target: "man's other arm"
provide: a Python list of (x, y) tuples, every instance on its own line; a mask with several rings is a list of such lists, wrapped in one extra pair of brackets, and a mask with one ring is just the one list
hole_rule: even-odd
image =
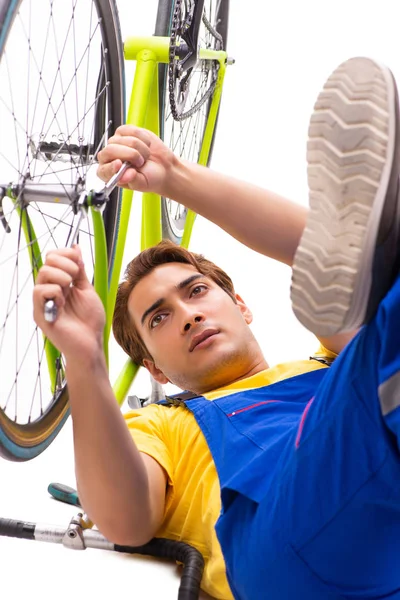
[(85, 510), (103, 534), (116, 544), (135, 546), (142, 545), (154, 537), (162, 522), (164, 514), (167, 476), (163, 468), (151, 457), (138, 451), (123, 418), (110, 385), (103, 353), (99, 353), (87, 358), (84, 364), (70, 359), (66, 369), (73, 426), (76, 477), (79, 496)]
[[(34, 319), (43, 332), (62, 353), (66, 360), (66, 373), (73, 426), (75, 461), (78, 492), (84, 509), (103, 534), (112, 541), (121, 545), (141, 545), (153, 538), (163, 520), (166, 492), (166, 474), (161, 466), (153, 459), (139, 452), (129, 432), (110, 385), (103, 349), (103, 335), (105, 316), (102, 303), (86, 275), (79, 247), (48, 252), (44, 266), (39, 270), (34, 290)], [(54, 298), (57, 306), (57, 319), (52, 324), (45, 321), (43, 314), (44, 305), (47, 298)]]

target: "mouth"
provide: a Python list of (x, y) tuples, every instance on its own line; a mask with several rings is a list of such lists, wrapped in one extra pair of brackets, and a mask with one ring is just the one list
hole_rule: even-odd
[(219, 334), (219, 330), (213, 329), (208, 329), (193, 337), (189, 348), (189, 352), (193, 352), (194, 351), (196, 347), (203, 346), (203, 343), (207, 340), (213, 337), (218, 334)]

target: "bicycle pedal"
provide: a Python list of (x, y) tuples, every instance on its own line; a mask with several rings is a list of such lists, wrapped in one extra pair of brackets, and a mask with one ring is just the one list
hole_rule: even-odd
[(66, 485), (58, 483), (50, 483), (48, 487), (48, 491), (50, 495), (54, 498), (59, 501), (79, 507), (81, 507), (77, 491), (74, 489)]

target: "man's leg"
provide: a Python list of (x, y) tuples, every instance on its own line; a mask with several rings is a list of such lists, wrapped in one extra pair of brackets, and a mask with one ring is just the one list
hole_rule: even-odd
[(294, 261), (292, 297), (296, 315), (317, 335), (328, 335), (369, 322), (339, 357), (319, 388), (300, 425), (293, 454), (281, 485), (281, 518), (286, 517), (286, 539), (298, 560), (334, 593), (347, 598), (400, 598), (400, 464), (400, 342), (399, 212), (398, 193), (399, 165), (399, 122), (396, 84), (388, 69), (367, 59), (354, 59), (340, 66), (329, 79), (317, 102), (311, 122), (308, 153), (311, 196), (310, 217)]
[(319, 337), (357, 328), (374, 315), (380, 301), (393, 283), (399, 267), (399, 221), (398, 186), (400, 163), (399, 132), (399, 112), (396, 84), (390, 70), (369, 59), (357, 58), (343, 63), (329, 78), (316, 103), (309, 130), (308, 153), (308, 177), (310, 192), (310, 209), (305, 229), (294, 259), (292, 286), (292, 303), (296, 315), (302, 323)]

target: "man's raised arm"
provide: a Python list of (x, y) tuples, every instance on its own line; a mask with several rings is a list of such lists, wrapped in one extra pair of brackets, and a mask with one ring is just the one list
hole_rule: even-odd
[[(134, 443), (123, 418), (110, 385), (102, 345), (105, 318), (102, 303), (87, 278), (78, 247), (50, 252), (47, 256), (45, 265), (39, 271), (34, 291), (34, 319), (43, 332), (63, 354), (66, 360), (66, 373), (73, 426), (76, 474), (79, 496), (83, 507), (102, 533), (112, 541), (122, 545), (140, 545), (150, 540), (155, 534), (163, 519), (166, 487), (166, 474), (160, 465), (153, 459), (140, 453)], [(54, 298), (58, 309), (56, 322), (52, 323), (45, 322), (43, 315), (44, 304), (47, 298)]]
[(177, 158), (173, 153), (159, 138), (149, 131), (124, 124), (118, 129), (105, 148), (98, 154), (99, 164), (98, 174), (104, 181), (108, 181), (120, 167), (123, 161), (131, 162), (133, 168), (127, 170), (121, 180), (123, 186), (133, 190), (154, 192), (170, 198), (182, 204), (216, 224), (247, 246), (265, 255), (291, 266), (297, 246), (305, 225), (307, 209), (276, 194), (251, 184), (220, 174), (202, 166)]

